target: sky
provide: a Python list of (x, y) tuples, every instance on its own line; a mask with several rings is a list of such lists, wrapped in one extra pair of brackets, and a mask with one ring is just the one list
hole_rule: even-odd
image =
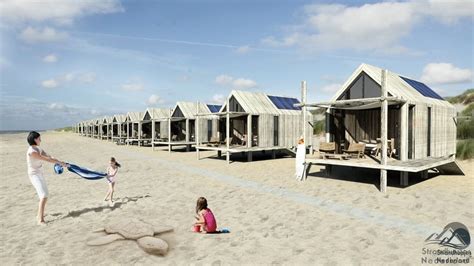
[(227, 1), (209, 0), (202, 1), (180, 0), (173, 1), (131, 0), (0, 0), (0, 130), (41, 130), (70, 126), (79, 121), (134, 111), (145, 111), (147, 107), (171, 108), (179, 101), (197, 101), (215, 104), (223, 103), (232, 89), (254, 91), (281, 96), (300, 97), (301, 80), (307, 81), (309, 101), (322, 101), (330, 99), (356, 68), (363, 63), (374, 65), (423, 82), (443, 96), (454, 96), (473, 86), (473, 64), (474, 0), (427, 1), (364, 1), (234, 0)]

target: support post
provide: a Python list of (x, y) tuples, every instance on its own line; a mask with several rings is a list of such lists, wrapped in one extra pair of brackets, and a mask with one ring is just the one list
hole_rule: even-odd
[(200, 158), (199, 148), (198, 148), (200, 144), (199, 139), (199, 110), (199, 102), (198, 100), (196, 108), (195, 125), (195, 134), (196, 150), (197, 160), (201, 159)]
[[(381, 164), (386, 167), (387, 161), (387, 138), (388, 116), (388, 107), (387, 94), (388, 96), (387, 89), (387, 70), (383, 69), (381, 75), (382, 73), (381, 84), (382, 97), (381, 116), (381, 150), (382, 148), (381, 155)], [(382, 193), (386, 193), (387, 187), (387, 169), (380, 169), (380, 190)]]
[(151, 141), (152, 147), (152, 151), (154, 151), (154, 147), (155, 135), (156, 134), (155, 131), (156, 129), (155, 120), (151, 119), (152, 127), (151, 131), (153, 132), (151, 132), (152, 136)]
[(170, 154), (171, 152), (171, 143), (172, 139), (171, 130), (171, 115), (170, 113), (170, 118), (168, 120), (169, 124), (168, 122), (168, 150)]
[(252, 116), (250, 113), (247, 117), (247, 148), (249, 149), (247, 154), (248, 158), (248, 162), (251, 162), (253, 158), (252, 157), (252, 151), (250, 150), (252, 146), (253, 137), (252, 126)]
[(186, 150), (188, 153), (189, 149), (189, 145), (188, 144), (190, 140), (190, 136), (189, 123), (189, 119), (186, 119), (185, 125), (186, 131), (185, 139), (186, 145)]
[[(400, 123), (399, 127), (400, 133), (400, 147), (398, 151), (397, 151), (400, 161), (404, 161), (408, 160), (408, 111), (409, 103), (405, 103), (401, 105), (400, 112)], [(409, 176), (408, 172), (400, 172), (400, 184), (403, 188), (404, 187), (408, 186), (408, 176)]]
[(326, 123), (325, 127), (326, 135), (325, 133), (326, 138), (326, 142), (331, 142), (331, 138), (330, 134), (331, 126), (330, 128), (331, 123), (330, 122), (331, 116), (331, 112), (330, 108), (327, 108), (326, 110), (325, 125)]
[(307, 138), (307, 108), (305, 104), (306, 104), (306, 93), (307, 95), (306, 81), (302, 81), (301, 84), (301, 102), (304, 104), (302, 109), (303, 115), (303, 134), (302, 134), (305, 145), (305, 154), (306, 152), (306, 146), (307, 148), (309, 144), (309, 140)]
[(141, 146), (141, 142), (142, 128), (142, 123), (141, 121), (137, 123), (138, 125), (138, 146)]
[(131, 123), (127, 122), (127, 134), (126, 138), (125, 142), (126, 140), (126, 144), (127, 146), (129, 145), (129, 141), (128, 141), (130, 134), (130, 124)]
[(230, 150), (229, 152), (230, 146), (230, 112), (229, 97), (227, 100), (227, 105), (226, 124), (226, 160), (229, 165), (230, 162)]

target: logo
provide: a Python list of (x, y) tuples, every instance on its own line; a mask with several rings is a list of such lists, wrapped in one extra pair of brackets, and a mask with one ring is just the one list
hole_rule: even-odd
[(470, 243), (470, 235), (468, 230), (466, 226), (461, 223), (457, 222), (452, 222), (444, 227), (444, 228), (440, 234), (435, 233), (431, 234), (425, 241), (426, 244), (437, 244), (441, 246), (453, 248), (457, 249), (462, 250), (468, 247)]

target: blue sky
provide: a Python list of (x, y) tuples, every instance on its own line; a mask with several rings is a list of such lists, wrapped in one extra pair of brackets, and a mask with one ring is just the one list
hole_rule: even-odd
[(361, 62), (372, 64), (424, 82), (443, 96), (456, 95), (473, 86), (473, 33), (474, 1), (271, 1), (267, 0), (217, 1), (175, 1), (63, 0), (25, 1), (0, 0), (0, 30), (1, 34), (0, 75), (1, 80), (0, 119), (0, 130), (28, 129), (47, 129), (67, 126), (82, 120), (131, 111), (143, 111), (148, 107), (173, 107), (176, 101), (222, 102), (232, 89), (259, 91), (275, 95), (299, 97), (300, 82), (305, 79), (308, 84), (308, 96), (311, 101), (328, 100)]

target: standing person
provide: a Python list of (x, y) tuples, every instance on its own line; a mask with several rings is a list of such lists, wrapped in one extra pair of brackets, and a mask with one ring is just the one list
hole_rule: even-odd
[(202, 197), (199, 197), (196, 204), (196, 212), (197, 216), (195, 217), (197, 221), (194, 224), (194, 228), (192, 229), (196, 232), (211, 233), (215, 233), (217, 228), (217, 225), (216, 220), (212, 212), (208, 207), (206, 198)]
[(115, 157), (111, 157), (108, 168), (107, 169), (107, 174), (106, 178), (108, 183), (109, 183), (109, 189), (104, 199), (104, 201), (108, 201), (109, 196), (110, 196), (110, 200), (113, 204), (113, 195), (115, 186), (117, 171), (118, 173), (118, 168), (122, 166), (116, 161)]
[(52, 163), (57, 163), (64, 167), (67, 167), (67, 164), (59, 160), (54, 158), (45, 152), (39, 147), (41, 143), (41, 137), (39, 133), (35, 131), (33, 131), (28, 134), (27, 141), (30, 146), (27, 151), (27, 162), (28, 174), (29, 178), (37, 193), (39, 198), (39, 204), (37, 217), (37, 221), (39, 225), (45, 225), (44, 214), (45, 207), (47, 200), (48, 194), (48, 190), (45, 178), (43, 176), (42, 162), (44, 161)]

